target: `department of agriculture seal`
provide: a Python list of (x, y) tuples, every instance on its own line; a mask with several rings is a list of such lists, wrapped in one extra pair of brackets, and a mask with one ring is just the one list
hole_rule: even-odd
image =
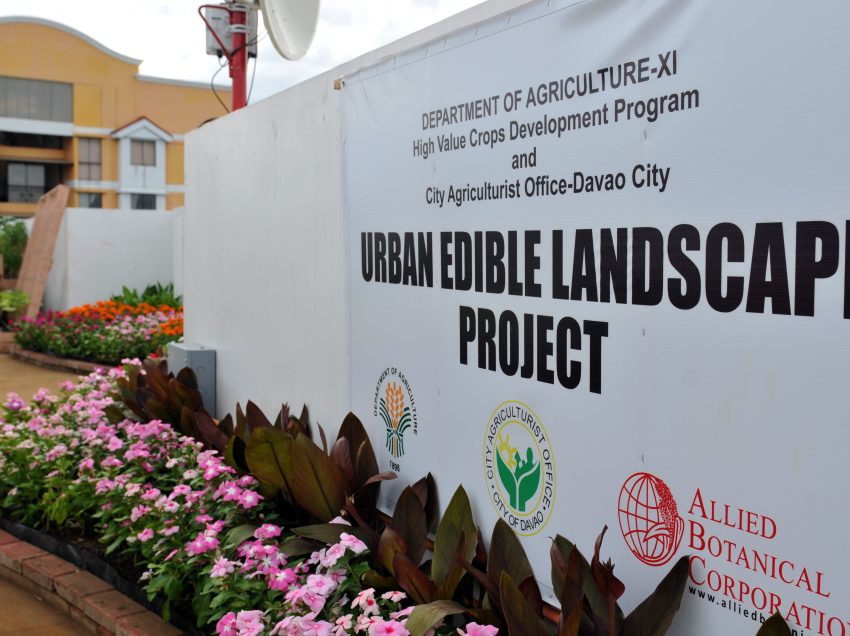
[(550, 517), (554, 503), (556, 478), (555, 462), (548, 434), (540, 420), (528, 406), (520, 402), (511, 400), (500, 404), (490, 416), (484, 439), (484, 473), (490, 498), (499, 515), (519, 534), (529, 536), (536, 534), (544, 528)]

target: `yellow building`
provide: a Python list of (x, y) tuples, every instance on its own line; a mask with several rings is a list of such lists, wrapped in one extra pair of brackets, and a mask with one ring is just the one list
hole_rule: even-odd
[[(82, 33), (57, 23), (31, 17), (0, 17), (0, 214), (22, 216), (34, 214), (37, 197), (61, 182), (73, 189), (69, 206), (138, 209), (171, 209), (182, 205), (184, 197), (183, 134), (225, 112), (208, 85), (143, 76), (137, 71), (141, 61), (116, 53)], [(230, 103), (230, 91), (217, 88), (222, 102)]]

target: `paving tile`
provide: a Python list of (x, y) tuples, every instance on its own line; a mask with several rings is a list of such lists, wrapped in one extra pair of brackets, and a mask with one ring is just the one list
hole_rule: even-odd
[(105, 628), (114, 634), (116, 621), (123, 617), (148, 612), (143, 606), (129, 599), (115, 589), (105, 592), (88, 596), (84, 599), (82, 608), (86, 615)]
[(44, 588), (51, 591), (55, 589), (54, 583), (54, 579), (60, 576), (78, 571), (73, 565), (62, 559), (53, 555), (46, 556), (29, 559), (22, 563), (22, 574)]
[[(43, 599), (6, 580), (0, 580), (0, 636), (77, 636), (82, 632), (67, 614), (56, 610), (51, 605), (46, 605)], [(44, 597), (53, 596), (41, 590)], [(32, 581), (24, 579), (30, 584), (35, 585)]]
[(181, 636), (183, 632), (162, 620), (160, 617), (151, 612), (120, 618), (116, 622), (115, 636)]
[(64, 599), (72, 605), (76, 607), (82, 607), (82, 603), (83, 599), (94, 594), (101, 593), (112, 589), (112, 586), (102, 580), (87, 572), (80, 571), (64, 575), (55, 579), (56, 592)]

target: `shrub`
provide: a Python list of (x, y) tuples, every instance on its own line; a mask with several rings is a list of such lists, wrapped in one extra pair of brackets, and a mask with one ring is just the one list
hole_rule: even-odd
[(5, 218), (0, 218), (0, 255), (2, 255), (4, 264), (4, 273), (7, 278), (16, 278), (19, 272), (28, 238), (25, 226), (22, 221)]
[(112, 296), (110, 300), (128, 305), (138, 305), (145, 303), (155, 306), (159, 306), (164, 305), (176, 309), (182, 305), (182, 296), (174, 294), (174, 287), (172, 282), (165, 285), (156, 282), (155, 284), (147, 286), (141, 294), (135, 289), (130, 289), (124, 286), (120, 294)]
[(9, 330), (14, 314), (27, 307), (29, 300), (26, 293), (18, 290), (5, 290), (0, 292), (0, 330), (5, 331)]
[(108, 301), (73, 308), (65, 312), (48, 312), (39, 314), (35, 319), (25, 318), (15, 322), (13, 326), (15, 342), (24, 349), (48, 353), (53, 355), (115, 365), (128, 358), (144, 358), (158, 351), (168, 343), (182, 338), (183, 328), (182, 308), (174, 309), (166, 305), (154, 306), (144, 303), (134, 306)]

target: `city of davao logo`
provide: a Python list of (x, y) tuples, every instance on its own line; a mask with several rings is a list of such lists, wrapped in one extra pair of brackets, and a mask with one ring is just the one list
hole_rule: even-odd
[(410, 432), (414, 435), (418, 435), (417, 411), (412, 389), (406, 376), (395, 367), (387, 367), (382, 371), (375, 388), (373, 400), (373, 415), (379, 418), (384, 425), (386, 435), (385, 440), (385, 446), (390, 456), (390, 464), (393, 470), (399, 470), (399, 465), (395, 462), (405, 455), (405, 435)]
[(389, 381), (386, 387), (385, 396), (381, 397), (379, 411), (386, 428), (386, 446), (392, 457), (399, 459), (404, 453), (404, 434), (411, 427), (412, 421), (410, 409), (405, 403), (404, 392), (401, 386)]
[(664, 481), (650, 473), (640, 472), (632, 475), (627, 479), (620, 490), (618, 508), (619, 522), (623, 536), (632, 553), (642, 562), (651, 566), (660, 566), (666, 564), (677, 551), (684, 533), (684, 523), (670, 489)]
[(536, 534), (542, 530), (551, 515), (555, 491), (555, 464), (548, 434), (539, 419), (527, 405), (517, 401), (508, 401), (498, 406), (491, 415), (485, 435), (484, 454), (485, 477), (493, 504), (500, 515), (517, 533), (528, 536)]

